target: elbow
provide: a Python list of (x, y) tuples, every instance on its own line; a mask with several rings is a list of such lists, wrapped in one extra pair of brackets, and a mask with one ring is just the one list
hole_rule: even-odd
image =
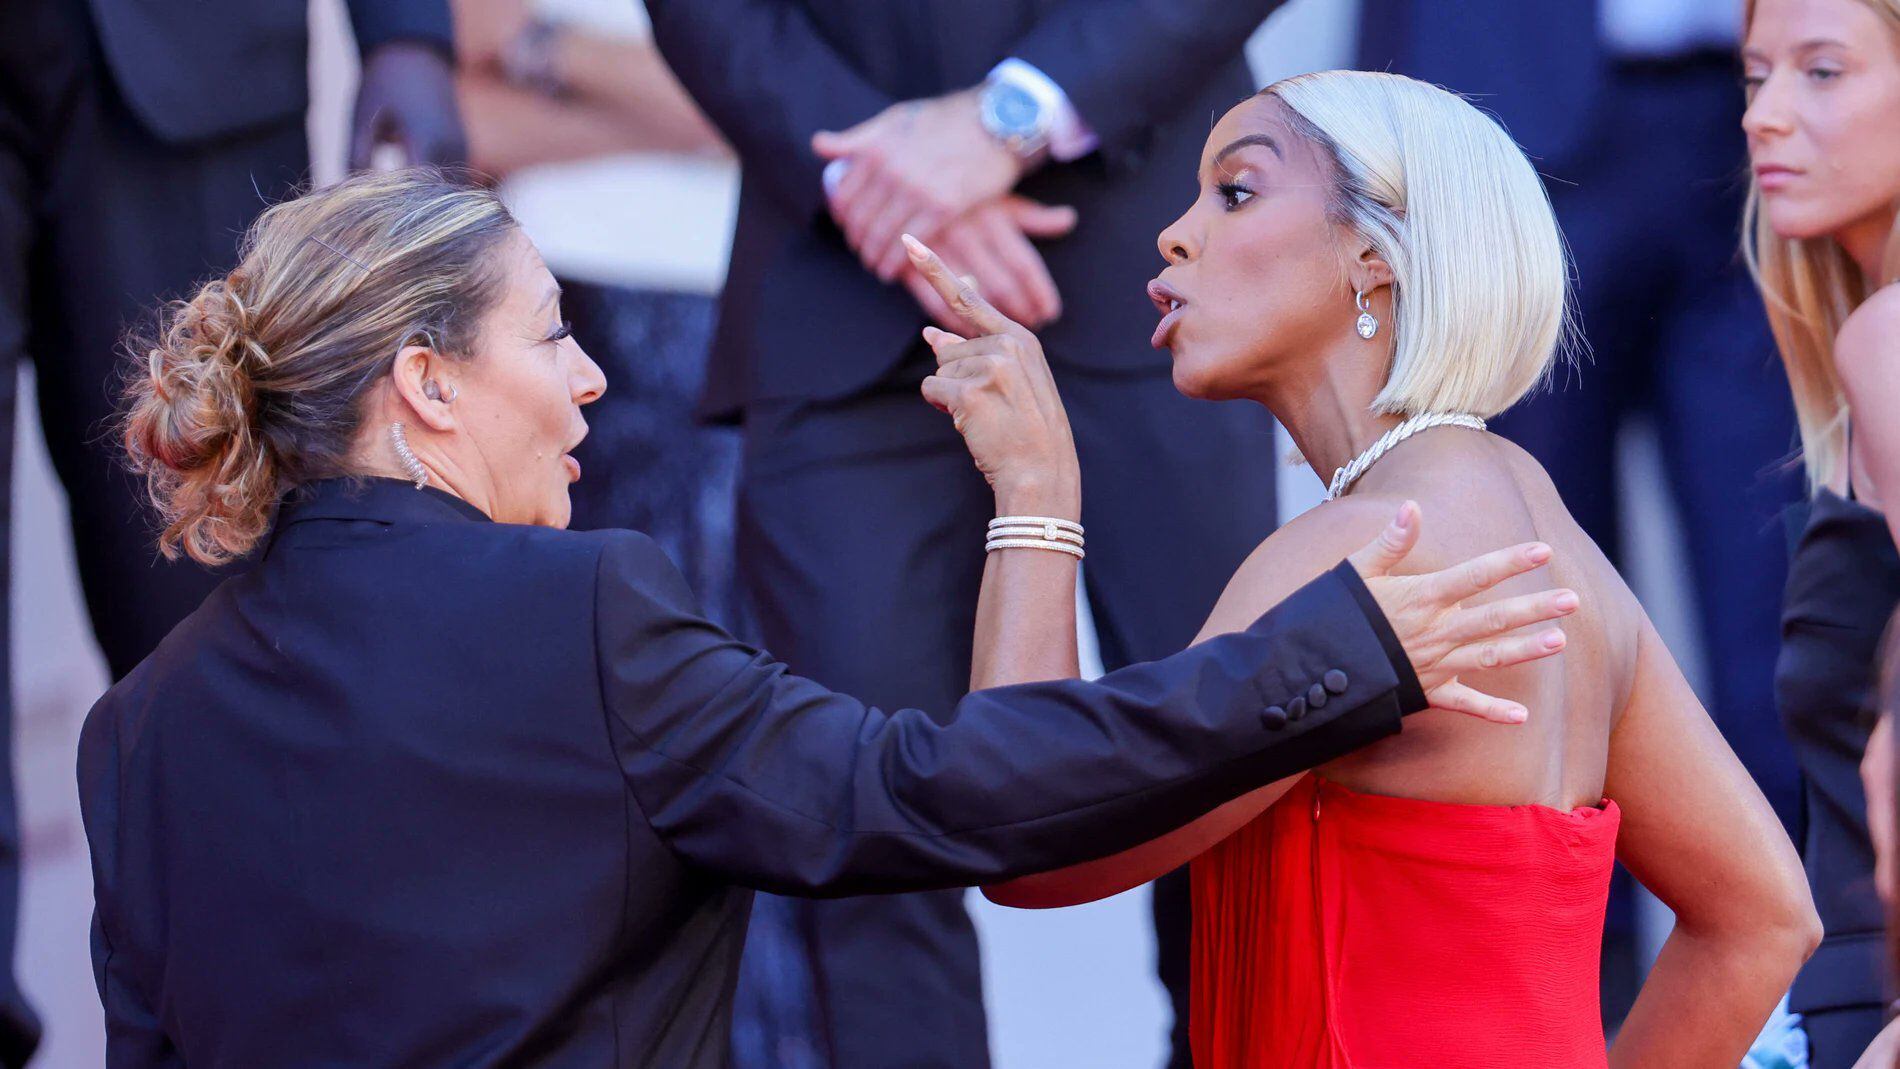
[(1790, 890), (1770, 913), (1762, 933), (1763, 938), (1771, 941), (1775, 958), (1783, 963), (1790, 980), (1813, 955), (1822, 941), (1824, 930), (1810, 891), (1804, 880), (1800, 881)]

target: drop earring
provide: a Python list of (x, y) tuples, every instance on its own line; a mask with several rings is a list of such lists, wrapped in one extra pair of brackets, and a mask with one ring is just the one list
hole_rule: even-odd
[(398, 421), (392, 424), (390, 433), (393, 446), (399, 460), (408, 476), (414, 483), (416, 489), (421, 490), (427, 485), (429, 473), (413, 452), (406, 439), (403, 423)]
[(1377, 332), (1379, 325), (1378, 319), (1372, 315), (1369, 309), (1369, 303), (1363, 291), (1355, 290), (1355, 304), (1359, 311), (1355, 324), (1356, 333), (1363, 339), (1371, 340)]

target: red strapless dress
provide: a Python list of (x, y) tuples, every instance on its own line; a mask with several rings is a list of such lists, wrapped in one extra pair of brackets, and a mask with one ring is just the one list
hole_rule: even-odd
[(1191, 1038), (1196, 1069), (1452, 1069), (1572, 1069), (1607, 1065), (1598, 994), (1599, 949), (1620, 813), (1613, 802), (1565, 813), (1548, 807), (1462, 805), (1362, 794), (1309, 775), (1265, 814), (1193, 863), (1193, 972)]

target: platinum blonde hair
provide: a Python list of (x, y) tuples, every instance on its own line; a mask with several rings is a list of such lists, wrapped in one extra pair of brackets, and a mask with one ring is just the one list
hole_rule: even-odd
[(1545, 189), (1528, 159), (1499, 125), (1460, 96), (1425, 82), (1384, 72), (1330, 71), (1287, 78), (1261, 91), (1282, 101), (1293, 114), (1295, 128), (1330, 157), (1336, 177), (1330, 208), (1337, 221), (1362, 234), (1393, 271), (1393, 356), (1386, 383), (1373, 402), (1373, 411), (1398, 415), (1455, 411), (1489, 417), (1506, 409), (1546, 379), (1561, 350), (1566, 354), (1579, 344), (1570, 310), (1568, 256)]

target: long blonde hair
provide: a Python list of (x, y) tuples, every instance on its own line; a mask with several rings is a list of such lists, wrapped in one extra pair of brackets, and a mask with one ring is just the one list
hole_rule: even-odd
[[(1752, 177), (1743, 223), (1743, 254), (1762, 294), (1769, 323), (1791, 386), (1805, 466), (1811, 488), (1831, 485), (1840, 477), (1846, 457), (1848, 405), (1834, 359), (1834, 341), (1842, 324), (1871, 291), (1869, 280), (1833, 237), (1783, 238), (1776, 235), (1762, 210), (1759, 184)], [(1881, 282), (1900, 278), (1900, 225), (1890, 235), (1883, 259)], [(1890, 22), (1895, 33), (1900, 35), (1900, 0), (1860, 0)], [(1746, 0), (1744, 27), (1751, 25), (1760, 0)]]
[(1453, 92), (1411, 78), (1380, 72), (1328, 71), (1287, 78), (1261, 91), (1280, 99), (1294, 115), (1294, 126), (1331, 158), (1336, 177), (1329, 210), (1366, 238), (1393, 269), (1395, 351), (1387, 381), (1371, 407), (1379, 413), (1465, 412), (1487, 417), (1503, 411), (1543, 381), (1559, 355), (1576, 345), (1566, 249), (1545, 189), (1529, 160), (1496, 121)]

